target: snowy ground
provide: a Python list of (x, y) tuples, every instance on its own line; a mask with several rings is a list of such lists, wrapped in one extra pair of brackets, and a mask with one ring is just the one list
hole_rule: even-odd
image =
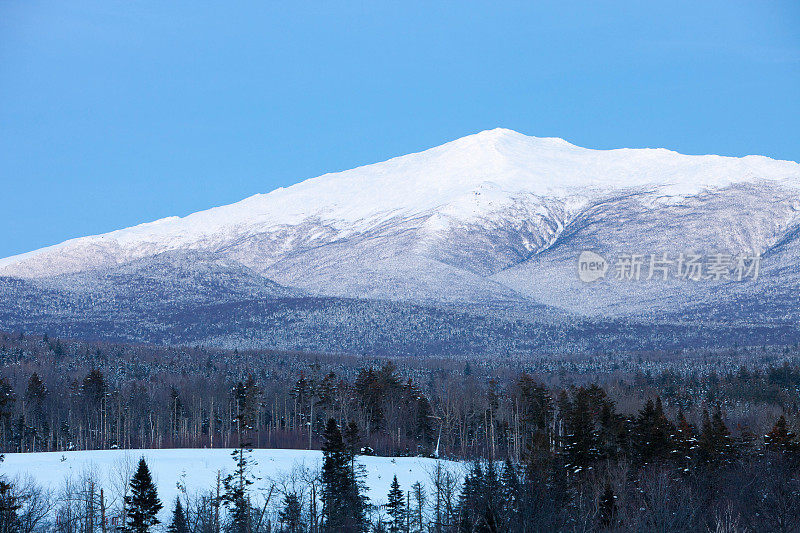
[[(4, 462), (0, 466), (0, 473), (12, 478), (32, 477), (36, 482), (57, 494), (67, 479), (77, 483), (89, 472), (104, 489), (112, 507), (116, 507), (122, 479), (129, 478), (139, 458), (144, 456), (156, 481), (160, 498), (165, 505), (162, 514), (162, 521), (179, 492), (178, 483), (183, 483), (190, 494), (214, 488), (218, 471), (223, 476), (231, 471), (234, 465), (230, 449), (164, 449), (160, 450), (115, 450), (6, 454)], [(365, 469), (365, 481), (372, 504), (384, 504), (392, 479), (395, 474), (403, 490), (409, 490), (412, 484), (419, 481), (426, 485), (427, 493), (431, 493), (430, 474), (438, 461), (434, 459), (411, 457), (381, 457), (359, 456), (358, 461)], [(259, 478), (253, 486), (255, 494), (266, 494), (273, 481), (285, 479), (292, 470), (301, 467), (316, 469), (321, 465), (322, 455), (320, 451), (269, 449), (255, 449), (250, 455), (256, 463), (252, 472)], [(464, 469), (458, 462), (439, 461), (448, 469), (460, 475)]]

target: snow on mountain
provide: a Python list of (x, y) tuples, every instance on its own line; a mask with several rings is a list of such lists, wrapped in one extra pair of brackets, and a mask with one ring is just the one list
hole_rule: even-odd
[[(289, 254), (355, 237), (363, 237), (398, 224), (411, 225), (416, 232), (416, 249), (464, 262), (472, 269), (483, 271), (500, 268), (551, 243), (565, 225), (595, 201), (621, 190), (647, 191), (654, 199), (669, 204), (710, 189), (763, 179), (800, 187), (800, 164), (755, 156), (740, 158), (683, 155), (663, 149), (594, 150), (577, 147), (561, 139), (529, 137), (509, 130), (496, 129), (465, 137), (429, 150), (338, 173), (328, 174), (235, 203), (179, 218), (173, 217), (97, 236), (75, 239), (55, 246), (0, 260), (0, 274), (22, 277), (40, 277), (121, 263), (179, 248), (220, 252), (260, 271)], [(470, 249), (462, 253), (436, 249), (451, 233), (469, 232), (472, 225), (485, 233), (495, 225), (508, 226), (514, 235), (500, 237), (500, 254), (511, 257), (496, 264), (482, 259), (470, 266)], [(497, 236), (483, 237), (495, 252)]]
[[(279, 345), (322, 350), (318, 333), (334, 326), (338, 345), (351, 346), (346, 332), (365, 331), (390, 315), (397, 319), (391, 346), (407, 344), (436, 345), (443, 329), (456, 331), (465, 324), (490, 345), (506, 327), (497, 322), (477, 330), (470, 317), (500, 313), (508, 320), (539, 318), (566, 320), (573, 316), (680, 321), (691, 312), (715, 320), (789, 324), (800, 316), (792, 295), (800, 290), (800, 257), (794, 252), (800, 228), (800, 163), (757, 157), (688, 156), (662, 149), (595, 150), (578, 147), (560, 139), (531, 137), (499, 128), (465, 137), (429, 150), (317, 178), (181, 218), (173, 217), (101, 235), (81, 238), (0, 261), (0, 328), (36, 329), (36, 325), (63, 332), (113, 332), (115, 338), (190, 342), (214, 339), (230, 347), (241, 341), (254, 348), (280, 336)], [(763, 277), (750, 283), (624, 283), (606, 279), (587, 285), (577, 277), (576, 262), (581, 250), (592, 250), (610, 259), (625, 254), (700, 252), (763, 255)], [(440, 309), (463, 310), (459, 325)], [(425, 335), (418, 325), (439, 316)], [(397, 302), (389, 314), (376, 301)], [(373, 339), (368, 350), (380, 351), (381, 341)], [(218, 317), (213, 324), (196, 317)]]

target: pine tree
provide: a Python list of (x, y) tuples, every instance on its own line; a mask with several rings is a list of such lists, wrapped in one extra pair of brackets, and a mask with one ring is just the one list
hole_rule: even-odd
[(699, 443), (701, 455), (706, 462), (714, 464), (719, 464), (727, 461), (733, 453), (731, 435), (729, 430), (724, 422), (722, 415), (721, 408), (718, 403), (713, 414), (710, 418), (706, 410), (703, 411), (703, 423)]
[(521, 503), (521, 490), (519, 476), (517, 469), (511, 460), (507, 458), (504, 465), (500, 481), (501, 486), (500, 503), (500, 520), (507, 525), (510, 530), (516, 530), (519, 523), (519, 518)]
[(230, 453), (236, 464), (234, 472), (224, 478), (223, 483), (225, 491), (221, 499), (224, 504), (230, 511), (230, 517), (229, 532), (234, 533), (249, 533), (251, 529), (251, 508), (249, 496), (249, 486), (253, 484), (249, 471), (250, 460), (249, 455), (250, 450), (239, 448)]
[(179, 498), (176, 498), (172, 519), (167, 529), (168, 533), (189, 533), (189, 529), (183, 507)]
[(236, 428), (238, 435), (240, 448), (244, 448), (251, 445), (251, 441), (250, 434), (255, 428), (257, 422), (258, 408), (261, 394), (261, 390), (256, 383), (251, 373), (244, 382), (238, 381), (232, 391), (236, 409), (235, 418)]
[(423, 484), (418, 481), (413, 484), (411, 488), (414, 505), (413, 512), (412, 509), (407, 509), (411, 516), (411, 530), (415, 533), (421, 533), (425, 525), (424, 521), (425, 503), (426, 505), (427, 496)]
[(610, 484), (611, 483), (606, 482), (605, 488), (599, 503), (599, 516), (601, 528), (607, 529), (611, 529), (615, 527), (617, 519), (617, 513), (618, 509), (616, 501), (616, 497)]
[(388, 502), (386, 505), (387, 512), (391, 519), (389, 525), (389, 533), (399, 533), (404, 530), (406, 514), (404, 493), (400, 488), (396, 475), (395, 474), (388, 495)]
[(794, 433), (790, 431), (784, 415), (781, 415), (769, 433), (765, 435), (764, 439), (766, 448), (775, 451), (795, 453), (800, 451), (800, 447)]
[(21, 526), (17, 512), (21, 509), (22, 505), (19, 497), (15, 494), (13, 485), (3, 477), (0, 477), (0, 533), (16, 533), (21, 530)]
[(459, 499), (459, 511), (460, 521), (458, 525), (459, 531), (472, 532), (494, 531), (497, 526), (493, 500), (498, 494), (491, 494), (498, 491), (499, 485), (492, 462), (488, 462), (485, 471), (481, 461), (475, 460), (472, 465), (470, 471), (464, 481)]
[(674, 433), (674, 428), (664, 414), (661, 400), (658, 396), (655, 402), (648, 400), (635, 421), (633, 431), (633, 445), (636, 456), (642, 463), (648, 463), (657, 460), (667, 459), (674, 448), (672, 437)]
[(100, 405), (104, 396), (107, 391), (107, 386), (105, 380), (101, 371), (97, 369), (93, 369), (84, 379), (82, 383), (81, 388), (84, 397), (89, 405), (94, 408)]
[(366, 523), (365, 514), (365, 498), (362, 496), (351, 456), (347, 451), (337, 422), (331, 417), (326, 425), (322, 449), (324, 458), (322, 469), (322, 491), (324, 530), (328, 532), (336, 532), (359, 533), (364, 531)]
[(162, 507), (146, 461), (143, 456), (139, 462), (137, 470), (130, 482), (130, 495), (125, 497), (126, 514), (128, 522), (127, 529), (132, 533), (148, 533), (151, 527), (161, 522), (156, 517)]
[(684, 473), (688, 473), (690, 466), (697, 455), (698, 441), (694, 426), (688, 423), (683, 410), (679, 410), (675, 432), (675, 437), (673, 440), (673, 454), (675, 462), (680, 466), (684, 468)]
[(283, 507), (279, 513), (279, 519), (282, 525), (284, 533), (299, 533), (304, 530), (305, 524), (302, 519), (302, 507), (299, 497), (294, 493), (287, 493), (284, 498)]
[(359, 454), (360, 450), (361, 438), (358, 425), (354, 420), (350, 420), (345, 428), (344, 437), (344, 442), (348, 453), (353, 457)]
[(48, 395), (48, 390), (36, 372), (34, 372), (31, 376), (26, 387), (25, 398), (28, 402), (39, 404), (41, 404)]

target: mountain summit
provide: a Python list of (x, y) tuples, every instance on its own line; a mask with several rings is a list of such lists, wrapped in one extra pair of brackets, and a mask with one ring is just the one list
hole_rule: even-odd
[(262, 272), (285, 256), (385, 231), (390, 227), (415, 227), (422, 248), (455, 227), (473, 224), (489, 228), (500, 220), (525, 232), (526, 252), (536, 252), (546, 245), (570, 222), (595, 203), (620, 194), (642, 193), (674, 203), (699, 194), (743, 183), (769, 182), (793, 191), (800, 186), (800, 164), (755, 156), (741, 158), (683, 155), (663, 149), (592, 150), (579, 147), (558, 138), (529, 137), (508, 129), (497, 128), (464, 137), (425, 151), (311, 179), (237, 202), (182, 217), (171, 217), (101, 235), (74, 239), (51, 247), (0, 260), (0, 275), (32, 278), (112, 266), (170, 251), (191, 250), (220, 253)]
[[(539, 333), (518, 332), (504, 320), (560, 320), (571, 317), (699, 323), (698, 318), (728, 328), (733, 323), (756, 327), (789, 327), (794, 333), (800, 314), (795, 298), (800, 288), (800, 164), (758, 156), (734, 157), (684, 155), (664, 149), (587, 150), (556, 138), (529, 137), (510, 130), (494, 128), (425, 151), (303, 181), (298, 184), (183, 217), (168, 218), (101, 235), (79, 238), (0, 261), (0, 329), (37, 329), (126, 340), (261, 346), (329, 350), (331, 344), (381, 351), (391, 346), (439, 345), (443, 332), (488, 336), (480, 349), (504, 350), (505, 343), (539, 343)], [(645, 258), (671, 258), (671, 265), (689, 252), (731, 262), (714, 283), (703, 277), (662, 279), (647, 275)], [(592, 284), (583, 283), (577, 272), (578, 257), (586, 250), (603, 260), (637, 256), (645, 275), (634, 280), (610, 268)], [(752, 269), (746, 282), (731, 275), (738, 257), (760, 258), (758, 276)], [(388, 333), (375, 334), (375, 323), (384, 322)]]

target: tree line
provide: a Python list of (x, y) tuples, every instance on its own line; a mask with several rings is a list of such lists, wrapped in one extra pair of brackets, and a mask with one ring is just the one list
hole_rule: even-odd
[[(240, 531), (324, 531), (328, 523), (342, 531), (450, 532), (455, 531), (791, 531), (800, 529), (797, 428), (800, 380), (796, 346), (745, 348), (717, 354), (681, 353), (601, 355), (594, 359), (507, 360), (397, 359), (103, 344), (0, 334), (0, 447), (6, 452), (189, 447), (235, 448), (232, 476), (220, 477), (214, 487), (188, 487), (179, 508), (191, 533), (216, 533), (230, 530), (232, 521), (242, 525)], [(87, 479), (66, 488), (66, 496), (47, 495), (30, 481), (3, 479), (0, 494), (28, 532), (55, 513), (59, 524), (81, 524), (65, 531), (99, 531), (109, 489)], [(395, 483), (384, 507), (367, 501), (357, 458), (363, 454), (436, 456), (468, 463), (465, 474), (441, 470), (410, 487)], [(295, 472), (292, 479), (276, 481), (268, 508), (253, 501), (250, 486), (254, 472), (246, 451), (251, 448), (315, 448), (323, 451), (327, 470)], [(115, 506), (123, 506), (125, 492), (117, 488)], [(177, 502), (164, 502), (176, 513)]]
[[(272, 482), (267, 496), (255, 497), (251, 487), (257, 471), (249, 457), (249, 449), (242, 447), (232, 450), (232, 473), (218, 479), (215, 487), (181, 488), (180, 495), (170, 505), (169, 520), (161, 525), (158, 513), (163, 507), (147, 463), (142, 457), (121, 491), (122, 521), (108, 523), (109, 494), (93, 476), (86, 476), (77, 487), (66, 483), (61, 495), (55, 499), (27, 481), (22, 483), (0, 476), (0, 533), (52, 531), (67, 533), (121, 531), (137, 533), (166, 530), (171, 533), (369, 533), (430, 533), (584, 531), (611, 532), (634, 531), (796, 531), (800, 526), (800, 441), (781, 416), (759, 446), (732, 437), (719, 409), (703, 418), (702, 428), (695, 428), (682, 417), (672, 420), (665, 415), (657, 398), (647, 403), (629, 422), (633, 427), (627, 435), (618, 434), (622, 422), (600, 388), (588, 387), (558, 400), (570, 403), (563, 446), (532, 445), (519, 464), (511, 458), (477, 458), (464, 463), (463, 472), (455, 473), (438, 463), (425, 482), (402, 488), (395, 475), (384, 504), (370, 503), (359, 464), (358, 441), (332, 417), (325, 424), (322, 447), (323, 461), (319, 471), (295, 470)], [(242, 440), (246, 443), (250, 429), (242, 427)]]

